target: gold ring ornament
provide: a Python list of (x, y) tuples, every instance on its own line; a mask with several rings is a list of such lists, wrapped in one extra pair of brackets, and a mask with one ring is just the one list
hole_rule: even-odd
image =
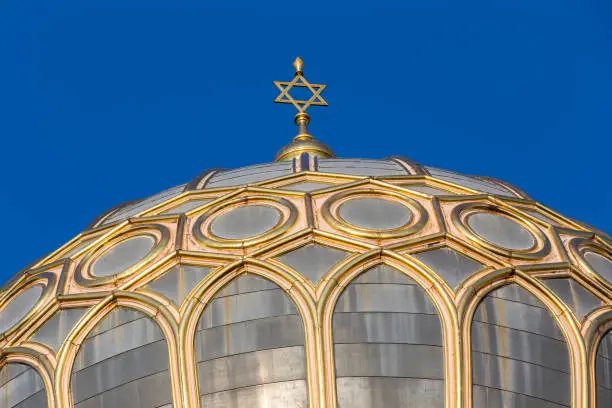
[(423, 206), (414, 199), (392, 191), (364, 191), (355, 190), (338, 193), (329, 198), (323, 205), (321, 211), (323, 217), (332, 227), (343, 232), (366, 238), (389, 239), (404, 237), (416, 233), (426, 225), (428, 218), (427, 212)]
[(170, 232), (166, 227), (158, 224), (148, 224), (135, 227), (101, 244), (85, 255), (77, 267), (75, 274), (75, 280), (79, 285), (90, 287), (103, 285), (128, 276), (136, 271), (145, 267), (166, 248), (170, 240)]
[(239, 248), (256, 245), (279, 236), (289, 230), (297, 220), (297, 209), (288, 199), (263, 195), (256, 195), (236, 199), (221, 203), (201, 215), (194, 224), (193, 233), (196, 240), (208, 246), (219, 248)]
[(509, 258), (533, 260), (542, 258), (548, 254), (551, 248), (550, 243), (545, 234), (532, 222), (525, 218), (519, 217), (504, 209), (489, 204), (475, 203), (467, 203), (456, 206), (452, 213), (452, 221), (459, 231), (465, 235), (469, 240), (495, 253)]

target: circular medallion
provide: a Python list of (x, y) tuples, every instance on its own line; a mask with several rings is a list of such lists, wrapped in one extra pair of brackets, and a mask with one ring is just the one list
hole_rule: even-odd
[(271, 206), (259, 205), (247, 205), (241, 207), (235, 208), (217, 216), (211, 223), (210, 230), (214, 235), (222, 239), (241, 240), (264, 234), (277, 226), (281, 220), (282, 214), (279, 210)]
[(101, 242), (84, 256), (76, 268), (74, 277), (77, 283), (84, 286), (98, 286), (106, 284), (127, 276), (151, 263), (167, 246), (170, 240), (170, 232), (165, 226), (158, 224), (147, 224), (133, 227), (106, 241)]
[(426, 211), (417, 201), (395, 192), (371, 192), (349, 191), (334, 195), (325, 202), (321, 210), (324, 218), (332, 227), (354, 235), (371, 238), (386, 238), (391, 239), (406, 236), (417, 232), (426, 224), (428, 217)]
[(295, 222), (297, 218), (297, 210), (291, 202), (283, 198), (268, 196), (258, 195), (256, 196), (244, 197), (222, 203), (210, 209), (196, 220), (193, 229), (194, 237), (201, 242), (213, 247), (238, 248), (257, 244), (273, 238), (287, 231)]
[(538, 259), (550, 253), (550, 243), (542, 231), (530, 220), (520, 218), (506, 210), (489, 204), (473, 203), (460, 204), (453, 210), (452, 217), (453, 224), (469, 239), (495, 253), (508, 257), (520, 259)]
[(153, 236), (145, 235), (128, 238), (119, 242), (107, 250), (92, 263), (91, 268), (91, 274), (95, 277), (107, 277), (116, 275), (132, 267), (145, 258), (155, 247), (156, 241)]
[(583, 256), (586, 261), (592, 269), (605, 278), (608, 282), (612, 283), (612, 259), (595, 252), (591, 251), (586, 251)]
[(44, 286), (40, 284), (31, 286), (14, 297), (0, 310), (0, 333), (3, 333), (15, 325), (30, 313), (30, 312), (42, 297), (44, 290)]
[(483, 239), (495, 245), (512, 250), (528, 250), (533, 247), (536, 241), (532, 234), (527, 229), (517, 222), (503, 215), (483, 212), (484, 213), (473, 213), (467, 217), (467, 225), (479, 236)]

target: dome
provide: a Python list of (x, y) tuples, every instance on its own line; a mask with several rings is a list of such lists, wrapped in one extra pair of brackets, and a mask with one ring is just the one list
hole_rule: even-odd
[[(610, 237), (536, 203), (517, 187), (489, 177), (468, 176), (418, 164), (399, 156), (379, 160), (306, 157), (230, 170), (208, 170), (187, 183), (141, 200), (130, 201), (105, 212), (72, 241), (15, 276), (3, 289), (0, 316), (4, 364), (0, 397), (4, 407), (89, 407), (128, 406), (137, 399), (141, 407), (186, 406), (217, 407), (259, 406), (290, 407), (321, 406), (358, 407), (389, 406), (457, 407), (465, 397), (476, 407), (580, 406), (591, 395), (599, 407), (610, 406), (610, 370), (612, 366), (611, 304), (612, 290), (612, 244)], [(592, 375), (596, 382), (582, 383)]]
[[(536, 202), (516, 186), (490, 177), (466, 175), (418, 164), (400, 155), (381, 159), (341, 159), (307, 133), (307, 116), (301, 110), (296, 119), (300, 132), (273, 162), (231, 170), (209, 169), (188, 182), (143, 199), (126, 202), (103, 213), (70, 242), (17, 273), (0, 291), (0, 408), (94, 408), (128, 406), (143, 408), (264, 407), (268, 408), (341, 407), (509, 408), (612, 407), (612, 237)], [(301, 78), (302, 63), (296, 65), (296, 78)]]

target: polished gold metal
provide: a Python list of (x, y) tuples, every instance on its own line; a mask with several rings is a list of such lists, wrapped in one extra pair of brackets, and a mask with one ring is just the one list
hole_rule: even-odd
[[(26, 317), (5, 333), (0, 341), (0, 365), (19, 362), (31, 366), (41, 375), (51, 407), (71, 408), (72, 365), (86, 336), (114, 307), (123, 306), (142, 311), (159, 325), (168, 343), (173, 404), (177, 408), (199, 408), (194, 340), (197, 323), (206, 305), (223, 286), (245, 273), (252, 273), (273, 281), (286, 291), (297, 306), (305, 331), (305, 339), (309, 408), (335, 408), (337, 403), (332, 328), (333, 309), (342, 291), (353, 279), (370, 266), (383, 263), (398, 269), (422, 287), (435, 305), (442, 324), (444, 347), (445, 408), (468, 408), (472, 406), (471, 362), (471, 318), (479, 302), (492, 290), (504, 285), (517, 284), (536, 297), (551, 314), (564, 335), (571, 360), (572, 408), (594, 408), (595, 389), (594, 370), (596, 349), (603, 334), (612, 328), (612, 287), (583, 260), (587, 248), (612, 258), (610, 248), (598, 240), (597, 233), (573, 223), (532, 201), (518, 198), (495, 200), (490, 196), (422, 174), (404, 177), (371, 180), (365, 177), (305, 172), (260, 182), (256, 187), (227, 187), (179, 195), (125, 221), (79, 236), (38, 264), (37, 268), (20, 275), (0, 293), (0, 310), (23, 289), (39, 283), (46, 285), (43, 297)], [(339, 219), (330, 230), (323, 231), (320, 225), (337, 218), (335, 207), (345, 199), (382, 193), (386, 199), (399, 200), (413, 211), (414, 220), (428, 218), (427, 224), (442, 226), (431, 232), (421, 225), (416, 229), (410, 224), (391, 232), (400, 236), (373, 234), (381, 240), (374, 240)], [(286, 218), (270, 231), (243, 245), (209, 235), (205, 220), (244, 203), (245, 197), (251, 203), (261, 202), (284, 211)], [(156, 235), (160, 254), (147, 257), (139, 264), (119, 276), (117, 281), (93, 287), (87, 266), (98, 256), (123, 239), (140, 233)], [(539, 245), (523, 252), (509, 252), (483, 241), (462, 224), (470, 211), (494, 211), (517, 220), (536, 237)], [(317, 242), (355, 253), (322, 278), (316, 288), (295, 272), (272, 258), (309, 242)], [(472, 255), (486, 267), (465, 279), (454, 291), (433, 271), (410, 254), (446, 245), (466, 255)], [(215, 266), (212, 272), (194, 287), (183, 304), (176, 306), (145, 289), (145, 285), (179, 263)], [(559, 267), (565, 270), (553, 276), (572, 276), (601, 299), (603, 304), (579, 322), (568, 307), (538, 279), (551, 276)], [(72, 330), (57, 353), (28, 339), (59, 309), (77, 306), (90, 308)], [(215, 200), (185, 214), (187, 229), (178, 230), (179, 219), (165, 220), (162, 230), (152, 227), (150, 217), (187, 200), (204, 196)], [(413, 181), (448, 190), (456, 195), (432, 197), (405, 189)], [(312, 193), (285, 191), (288, 185), (304, 180), (328, 182), (330, 186)], [(553, 220), (563, 221), (565, 228), (555, 227), (524, 212), (525, 208), (541, 210)], [(190, 251), (176, 250), (178, 239), (206, 245), (190, 247)], [(94, 239), (68, 260), (61, 258), (89, 238)], [(296, 73), (303, 74), (303, 62), (296, 61)], [(310, 203), (303, 212), (296, 197)], [(443, 209), (426, 204), (439, 200)], [(313, 144), (307, 144), (303, 151), (311, 153)], [(308, 120), (303, 111), (298, 120)], [(288, 149), (288, 158), (298, 150)], [(389, 247), (381, 238), (392, 240)], [(302, 142), (313, 142), (305, 136)]]
[[(298, 133), (292, 142), (282, 148), (275, 157), (275, 161), (279, 161), (288, 160), (299, 156), (304, 153), (309, 153), (318, 157), (326, 158), (335, 156), (329, 147), (315, 139), (308, 131), (308, 125), (310, 122), (310, 117), (305, 111), (311, 106), (329, 106), (321, 94), (327, 86), (322, 84), (310, 84), (303, 75), (303, 68), (304, 64), (301, 58), (297, 57), (293, 64), (295, 71), (293, 80), (288, 82), (278, 81), (274, 81), (275, 85), (281, 92), (274, 101), (276, 103), (292, 104), (298, 111), (294, 119), (295, 123), (298, 128)], [(310, 99), (295, 99), (289, 92), (294, 88), (305, 88), (309, 90), (311, 94)]]

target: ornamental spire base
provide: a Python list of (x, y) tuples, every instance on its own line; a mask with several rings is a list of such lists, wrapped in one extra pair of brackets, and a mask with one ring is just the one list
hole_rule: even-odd
[[(275, 161), (279, 161), (290, 160), (301, 156), (306, 153), (315, 157), (324, 158), (331, 158), (336, 156), (328, 146), (316, 140), (308, 131), (308, 125), (310, 122), (310, 116), (305, 112), (311, 105), (320, 106), (328, 106), (327, 102), (322, 98), (321, 94), (327, 85), (315, 84), (311, 84), (303, 77), (303, 61), (298, 57), (293, 64), (295, 71), (293, 80), (289, 82), (274, 81), (274, 83), (281, 92), (274, 102), (279, 103), (288, 103), (293, 105), (298, 111), (294, 119), (295, 123), (298, 128), (298, 133), (294, 138), (292, 142), (285, 146), (276, 154)], [(311, 98), (307, 100), (294, 99), (289, 92), (293, 87), (306, 88), (313, 94)]]

